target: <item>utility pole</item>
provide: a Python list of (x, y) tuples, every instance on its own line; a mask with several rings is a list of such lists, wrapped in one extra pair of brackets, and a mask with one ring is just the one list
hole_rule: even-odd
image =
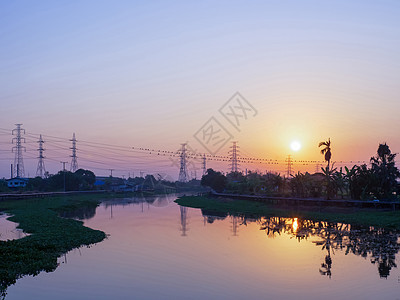
[(63, 167), (64, 187), (64, 193), (66, 190), (66, 170), (65, 166), (68, 162), (61, 161), (60, 163), (62, 163)]
[(206, 155), (204, 154), (202, 158), (202, 165), (203, 171), (203, 175), (206, 175), (206, 171), (207, 173), (206, 168)]
[(72, 141), (72, 147), (70, 149), (72, 150), (72, 154), (71, 157), (72, 157), (70, 169), (71, 172), (76, 172), (74, 171), (78, 170), (78, 165), (76, 153), (76, 142), (77, 142), (75, 137), (75, 133), (73, 133), (73, 138), (69, 141)]
[(13, 145), (15, 140), (15, 145), (12, 149), (12, 152), (15, 152), (14, 166), (14, 170), (13, 174), (17, 174), (16, 175), (17, 178), (25, 176), (24, 172), (24, 168), (22, 152), (23, 150), (26, 151), (25, 147), (20, 144), (25, 143), (25, 138), (21, 138), (21, 134), (25, 134), (25, 130), (21, 128), (22, 124), (14, 124), (18, 127), (16, 129), (12, 130), (12, 135), (16, 135), (16, 137), (12, 139), (12, 141)]
[(109, 169), (110, 171), (110, 177), (112, 178), (113, 177), (113, 173), (114, 169)]
[(181, 144), (180, 162), (180, 169), (178, 182), (186, 182), (188, 181), (187, 166), (187, 162), (186, 143), (182, 143), (184, 144)]
[(290, 154), (289, 156), (288, 154), (288, 156), (285, 162), (287, 162), (287, 177), (289, 178), (291, 176), (292, 172), (291, 166), (293, 165), (293, 161)]
[(234, 141), (232, 146), (230, 147), (231, 149), (229, 152), (230, 156), (230, 160), (231, 172), (238, 172), (238, 153), (239, 153), (238, 149), (237, 142)]
[(36, 174), (36, 176), (43, 178), (46, 171), (45, 170), (44, 157), (43, 153), (45, 149), (43, 147), (44, 142), (42, 138), (42, 136), (41, 134), (38, 142), (39, 144), (39, 150), (38, 148), (39, 153), (38, 160), (39, 158)]

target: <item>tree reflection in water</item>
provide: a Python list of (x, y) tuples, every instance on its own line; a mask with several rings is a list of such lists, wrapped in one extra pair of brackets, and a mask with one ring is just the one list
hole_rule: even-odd
[(320, 241), (313, 241), (317, 246), (321, 246), (327, 253), (324, 260), (321, 264), (319, 271), (321, 275), (325, 275), (331, 278), (332, 258), (335, 250), (345, 251), (346, 255), (350, 253), (366, 258), (369, 256), (371, 263), (377, 264), (380, 277), (386, 278), (389, 276), (391, 268), (396, 267), (395, 256), (398, 252), (400, 248), (400, 244), (398, 240), (400, 233), (395, 230), (356, 226), (347, 224), (297, 219), (299, 218), (288, 218), (272, 217), (270, 218), (262, 218), (258, 220), (261, 226), (260, 230), (265, 230), (268, 237), (272, 237), (276, 234), (284, 232), (297, 238), (299, 241), (311, 237), (318, 237)]
[(77, 208), (63, 210), (59, 212), (59, 215), (64, 218), (69, 218), (81, 220), (88, 220), (94, 217), (96, 213), (97, 204), (93, 205), (89, 204), (89, 205), (82, 206)]
[[(370, 258), (371, 263), (376, 264), (381, 278), (387, 278), (390, 274), (391, 269), (397, 267), (395, 260), (395, 256), (398, 252), (400, 248), (399, 238), (400, 232), (395, 230), (361, 226), (339, 223), (309, 220), (297, 218), (269, 217), (264, 217), (256, 219), (245, 216), (237, 216), (239, 225), (246, 225), (251, 222), (257, 222), (260, 226), (260, 230), (265, 230), (267, 237), (272, 238), (283, 233), (288, 234), (294, 237), (299, 241), (306, 240), (312, 237), (319, 239), (312, 242), (317, 246), (321, 247), (321, 250), (326, 251), (326, 255), (319, 269), (320, 274), (331, 278), (332, 272), (333, 256), (337, 250), (344, 251), (346, 255), (350, 253), (365, 258)], [(216, 215), (209, 211), (202, 210), (204, 216), (209, 224), (218, 219), (224, 219), (229, 215), (223, 214)]]

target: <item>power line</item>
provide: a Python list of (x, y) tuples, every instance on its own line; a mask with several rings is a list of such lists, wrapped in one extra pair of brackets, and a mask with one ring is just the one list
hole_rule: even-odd
[[(126, 169), (129, 173), (134, 168), (138, 169), (145, 165), (154, 168), (180, 167), (180, 163), (182, 156), (182, 148), (176, 151), (172, 151), (162, 148), (158, 149), (153, 147), (134, 147), (79, 140), (79, 154), (80, 162), (84, 164), (105, 169), (114, 168), (118, 170)], [(246, 152), (247, 157), (239, 157), (238, 150), (236, 154), (236, 161), (232, 159), (232, 152), (227, 155), (213, 155), (194, 152), (188, 145), (185, 149), (186, 165), (186, 180), (189, 179), (188, 173), (189, 163), (200, 163), (205, 171), (204, 163), (211, 162), (215, 165), (223, 164), (227, 162), (231, 163), (230, 167), (240, 164), (247, 166), (252, 165), (256, 168), (264, 168), (264, 166), (269, 166), (275, 170), (278, 166), (287, 165), (287, 161), (280, 159), (273, 159), (262, 157), (253, 157)], [(46, 159), (57, 159), (57, 161), (63, 160), (68, 156), (70, 148), (70, 139), (47, 135), (42, 135), (46, 140)], [(26, 152), (37, 151), (36, 147), (32, 148), (31, 144), (36, 143), (39, 135), (24, 132), (26, 140), (20, 140), (25, 143), (27, 148), (22, 148)], [(295, 160), (291, 159), (291, 164), (301, 167), (311, 165), (314, 167), (316, 163), (323, 163), (323, 161), (313, 160)], [(365, 161), (337, 161), (335, 164), (341, 166), (345, 165), (365, 163)], [(10, 155), (8, 150), (0, 149), (0, 160), (6, 160)], [(10, 134), (10, 130), (0, 129), (0, 134), (5, 135)], [(27, 153), (25, 156), (30, 159)], [(13, 149), (12, 153), (17, 149)]]
[[(105, 150), (107, 149), (111, 150), (120, 151), (132, 152), (133, 151), (139, 153), (145, 153), (154, 155), (163, 154), (169, 154), (176, 155), (180, 156), (180, 150), (176, 151), (165, 150), (159, 149), (155, 149), (151, 147), (135, 147), (121, 146), (104, 143), (85, 141), (80, 141), (81, 144), (87, 144), (87, 146)], [(237, 162), (250, 163), (256, 163), (269, 162), (269, 164), (274, 164), (278, 162), (287, 162), (283, 160), (254, 157), (241, 157)], [(211, 160), (220, 161), (226, 159), (230, 160), (232, 156), (216, 155), (206, 155), (207, 160)], [(293, 164), (307, 164), (324, 163), (324, 161), (314, 160), (293, 160)], [(187, 148), (186, 150), (187, 158), (197, 158), (201, 159), (204, 154), (198, 153), (189, 153)], [(48, 136), (59, 140), (58, 143), (66, 142), (70, 141), (68, 139), (52, 136)], [(365, 163), (365, 161), (358, 161), (339, 161), (336, 163)], [(91, 145), (101, 145), (104, 147), (93, 146)]]

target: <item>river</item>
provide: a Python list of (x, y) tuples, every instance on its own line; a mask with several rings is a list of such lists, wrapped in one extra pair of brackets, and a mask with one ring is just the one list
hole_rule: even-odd
[(399, 233), (371, 228), (361, 228), (343, 224), (331, 224), (293, 218), (263, 218), (255, 220), (244, 216), (234, 217), (181, 207), (174, 203), (175, 194), (157, 197), (141, 197), (107, 200), (94, 210), (75, 213), (72, 217), (83, 219), (86, 226), (104, 231), (109, 235), (107, 239), (95, 245), (74, 250), (59, 258), (59, 267), (52, 273), (41, 273), (36, 277), (29, 276), (19, 279), (15, 285), (9, 287), (7, 299), (213, 299), (400, 299), (400, 273), (397, 267), (399, 244)]

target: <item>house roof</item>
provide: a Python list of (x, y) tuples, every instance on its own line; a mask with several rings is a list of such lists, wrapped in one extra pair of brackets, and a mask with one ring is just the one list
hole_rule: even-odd
[(24, 178), (14, 177), (16, 178), (6, 179), (7, 183), (9, 181), (17, 181), (17, 180), (26, 182), (30, 180), (28, 178)]

